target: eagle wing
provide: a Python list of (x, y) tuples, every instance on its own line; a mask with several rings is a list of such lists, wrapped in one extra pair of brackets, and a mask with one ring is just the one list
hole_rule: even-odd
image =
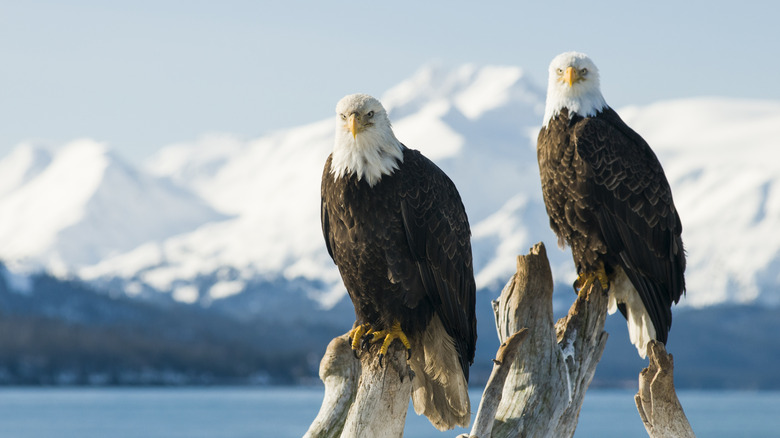
[[(443, 171), (417, 151), (407, 149), (404, 159), (404, 174), (400, 189), (402, 223), (414, 263), (423, 287), (421, 292), (418, 288), (409, 288), (405, 299), (411, 307), (425, 294), (432, 304), (447, 332), (453, 339), (460, 358), (462, 368), (468, 380), (469, 365), (473, 362), (476, 341), (475, 294), (476, 290), (473, 273), (469, 223), (463, 204), (454, 184)], [(402, 267), (389, 264), (390, 271), (405, 271)]]
[(326, 201), (328, 189), (330, 188), (329, 171), (332, 159), (332, 155), (329, 155), (326, 161), (323, 171), (321, 189), (321, 209), (320, 213), (321, 221), (321, 227), (326, 246), (328, 253), (333, 260), (336, 261), (334, 255), (333, 249), (334, 245), (333, 241), (334, 237), (331, 232), (330, 227), (330, 220), (327, 209)]
[(672, 196), (671, 189), (658, 159), (645, 141), (625, 124), (614, 111), (608, 109), (600, 116), (586, 119), (575, 128), (575, 142), (578, 155), (592, 169), (591, 190), (595, 214), (609, 254), (615, 256), (639, 294), (652, 321), (659, 341), (665, 342), (671, 323), (671, 304), (678, 301), (685, 288), (684, 280), (685, 258), (681, 237), (682, 227)]

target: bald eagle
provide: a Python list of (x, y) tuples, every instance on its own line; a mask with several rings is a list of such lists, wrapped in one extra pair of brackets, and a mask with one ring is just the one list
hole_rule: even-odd
[(544, 123), (538, 136), (537, 151), (544, 200), (551, 227), (558, 237), (560, 245), (568, 244), (571, 248), (578, 275), (575, 287), (581, 290), (598, 280), (604, 290), (609, 290), (609, 314), (619, 309), (627, 321), (629, 336), (642, 358), (646, 357), (647, 343), (653, 339), (665, 343), (672, 323), (671, 305), (678, 302), (685, 289), (684, 273), (686, 262), (681, 235), (682, 227), (669, 184), (659, 161), (644, 139), (624, 123), (615, 111), (607, 105), (600, 91), (598, 70), (589, 57), (578, 52), (568, 52), (555, 57), (550, 64)]
[(433, 425), (442, 430), (469, 425), (470, 407), (467, 389), (469, 366), (473, 361), (476, 341), (475, 291), (468, 219), (456, 187), (443, 171), (419, 152), (406, 147), (395, 137), (385, 109), (377, 99), (362, 93), (345, 96), (335, 107), (338, 115), (334, 149), (326, 161), (321, 184), (321, 224), (328, 252), (337, 266), (355, 309), (356, 322), (350, 334), (353, 350), (358, 351), (373, 343), (380, 344), (379, 357), (380, 363), (390, 344), (397, 338), (407, 347), (410, 366), (415, 374), (412, 395), (416, 412), (427, 416)]

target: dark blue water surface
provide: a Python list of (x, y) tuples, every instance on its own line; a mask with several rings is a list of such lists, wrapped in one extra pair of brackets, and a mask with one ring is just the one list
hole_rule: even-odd
[[(247, 437), (272, 436), (277, 438), (302, 436), (318, 412), (323, 392), (322, 388), (111, 388), (85, 389), (37, 388), (0, 388), (0, 438), (120, 438), (139, 437), (148, 438)], [(777, 437), (780, 429), (780, 392), (700, 391), (679, 391), (678, 395), (696, 434), (703, 437)], [(575, 438), (595, 437), (647, 437), (633, 402), (634, 391), (592, 389), (586, 396)], [(418, 417), (411, 409), (407, 419), (405, 436), (411, 438), (436, 437), (454, 437), (463, 430), (442, 433), (433, 428), (424, 417)], [(473, 407), (476, 411), (481, 391), (471, 391)]]

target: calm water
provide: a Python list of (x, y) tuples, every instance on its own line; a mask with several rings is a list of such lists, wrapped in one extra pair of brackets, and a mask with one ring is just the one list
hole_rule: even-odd
[[(119, 389), (30, 389), (0, 388), (0, 437), (7, 438), (115, 438), (138, 437), (148, 438), (247, 437), (269, 436), (278, 437), (300, 437), (318, 412), (323, 390), (316, 388), (203, 388)], [(780, 392), (702, 392), (680, 391), (678, 395), (695, 432), (701, 437), (777, 437), (780, 429)], [(576, 438), (593, 437), (647, 437), (633, 402), (633, 391), (590, 390), (580, 415)], [(406, 437), (454, 437), (462, 431), (439, 433), (423, 418), (411, 412), (407, 418)], [(480, 391), (472, 391), (472, 402), (476, 408)]]

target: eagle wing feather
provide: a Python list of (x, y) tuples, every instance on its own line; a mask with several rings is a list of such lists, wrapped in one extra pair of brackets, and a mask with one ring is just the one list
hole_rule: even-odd
[(621, 265), (639, 294), (656, 329), (658, 340), (665, 343), (671, 323), (671, 303), (677, 303), (685, 288), (684, 280), (685, 258), (681, 238), (682, 226), (672, 198), (671, 189), (658, 159), (645, 141), (622, 121), (614, 111), (608, 109), (599, 117), (588, 118), (577, 124), (574, 135), (578, 155), (590, 167), (593, 176), (589, 190), (594, 204), (594, 211), (609, 254), (617, 254)]
[(436, 165), (415, 150), (405, 155), (404, 168), (405, 176), (402, 183), (400, 207), (403, 225), (411, 253), (422, 283), (423, 289), (408, 289), (406, 300), (421, 299), (420, 293), (424, 293), (433, 305), (445, 329), (455, 342), (464, 373), (468, 379), (469, 364), (473, 361), (476, 341), (476, 321), (473, 311), (475, 303), (475, 291), (470, 240), (470, 230), (465, 209), (453, 182)]

